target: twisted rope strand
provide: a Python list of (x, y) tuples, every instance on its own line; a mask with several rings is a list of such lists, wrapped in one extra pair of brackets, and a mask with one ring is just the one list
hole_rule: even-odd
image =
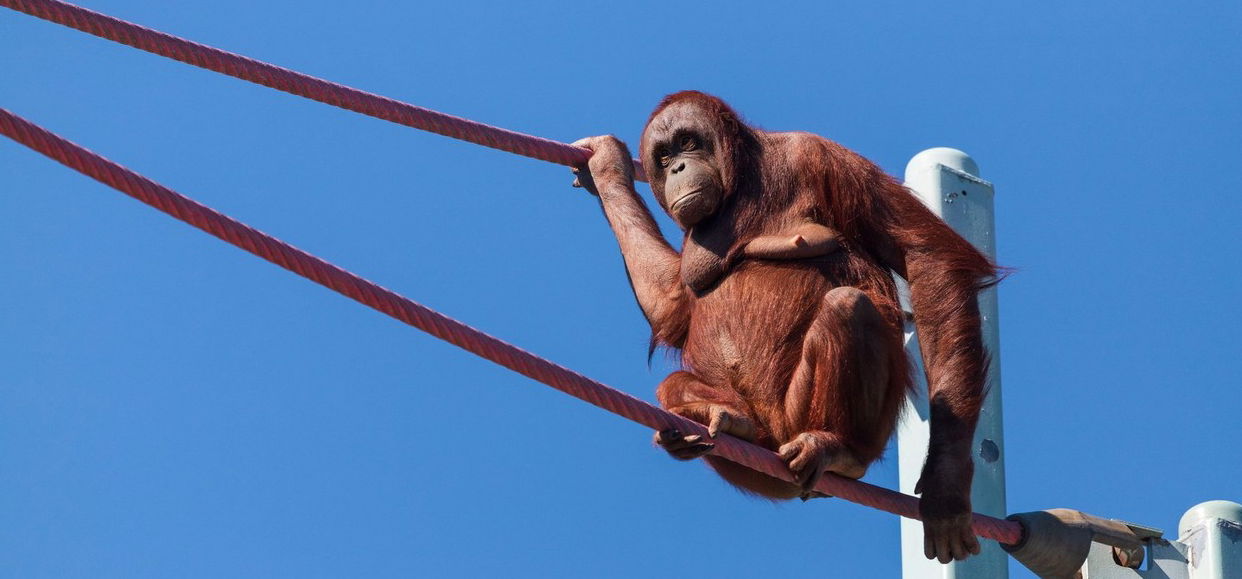
[[(705, 427), (590, 379), (463, 324), (202, 205), (0, 108), (0, 133), (63, 164), (242, 249), (468, 351), (566, 393), (655, 430), (675, 428), (687, 434), (708, 435)], [(909, 518), (919, 519), (917, 498), (866, 483), (828, 474), (815, 486), (818, 491)], [(792, 481), (793, 476), (775, 453), (723, 433), (716, 438), (713, 453), (781, 480)], [(973, 520), (974, 533), (1007, 544), (1016, 544), (1021, 538), (1020, 524), (975, 513)]]
[[(583, 165), (592, 153), (587, 149), (454, 116), (342, 85), (151, 29), (58, 0), (0, 0), (2, 6), (161, 56), (327, 104), (410, 127), (532, 158), (568, 166)], [(640, 163), (635, 159), (636, 180), (645, 180)]]

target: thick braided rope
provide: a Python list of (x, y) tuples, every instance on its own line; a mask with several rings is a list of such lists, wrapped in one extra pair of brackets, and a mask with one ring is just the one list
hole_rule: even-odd
[[(656, 430), (675, 428), (687, 434), (707, 435), (706, 428), (560, 366), (472, 328), (267, 235), (181, 195), (0, 108), (0, 133), (84, 174), (255, 255), (327, 287), (441, 339), (568, 394)], [(901, 493), (829, 474), (823, 477), (815, 489), (834, 496), (910, 518), (919, 519), (918, 499)], [(722, 433), (717, 438), (713, 453), (779, 479), (791, 481), (793, 476), (775, 453)], [(1007, 544), (1016, 544), (1021, 538), (1020, 524), (975, 513), (973, 523), (975, 534)]]
[[(57, 0), (0, 0), (0, 5), (142, 50), (195, 66), (366, 115), (480, 145), (562, 165), (574, 166), (584, 164), (591, 155), (589, 150), (553, 140), (517, 132), (450, 115), (363, 91), (184, 39)], [(635, 161), (636, 179), (644, 180), (641, 164)]]

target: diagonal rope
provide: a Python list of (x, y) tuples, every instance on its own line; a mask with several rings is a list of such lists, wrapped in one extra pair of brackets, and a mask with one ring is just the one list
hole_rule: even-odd
[[(684, 433), (708, 436), (706, 427), (673, 414), (474, 329), (250, 227), (179, 194), (0, 108), (0, 133), (67, 166), (242, 249), (479, 356), (611, 412), (657, 430), (676, 428)], [(815, 488), (821, 492), (909, 518), (919, 519), (917, 498), (862, 482), (826, 473)], [(792, 481), (793, 476), (775, 453), (722, 433), (715, 440), (715, 454), (781, 480)], [(975, 513), (972, 525), (976, 534), (1007, 544), (1017, 544), (1021, 537), (1021, 524)]]
[[(583, 165), (591, 156), (590, 150), (557, 141), (500, 128), (443, 113), (349, 87), (174, 36), (57, 0), (0, 0), (0, 5), (145, 51), (285, 92), (395, 123), (496, 149), (567, 166)], [(645, 180), (640, 163), (635, 159), (636, 179)]]

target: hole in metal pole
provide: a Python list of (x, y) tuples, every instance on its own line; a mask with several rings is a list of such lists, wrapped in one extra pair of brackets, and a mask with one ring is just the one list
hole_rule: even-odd
[(998, 445), (990, 439), (984, 439), (981, 443), (979, 451), (979, 455), (985, 462), (992, 463), (999, 459), (1000, 455), (1000, 451)]

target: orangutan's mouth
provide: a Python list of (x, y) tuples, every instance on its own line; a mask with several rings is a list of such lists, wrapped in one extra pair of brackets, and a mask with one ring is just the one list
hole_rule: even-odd
[(670, 209), (675, 211), (702, 196), (701, 192), (696, 190), (684, 195), (674, 202)]

